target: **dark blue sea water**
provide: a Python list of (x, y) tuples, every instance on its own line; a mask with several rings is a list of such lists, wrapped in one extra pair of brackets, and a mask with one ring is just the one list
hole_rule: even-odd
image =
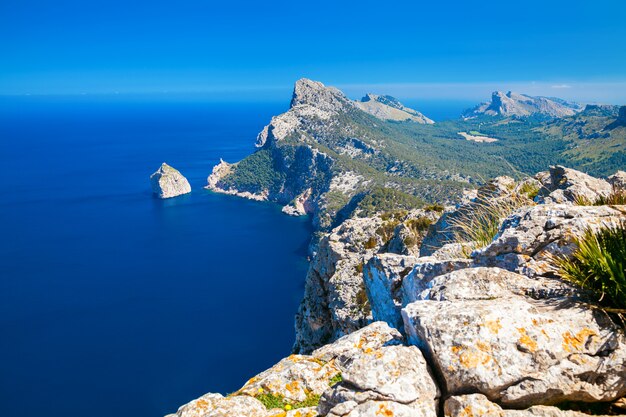
[[(161, 416), (207, 391), (227, 392), (235, 390), (247, 379), (289, 353), (294, 338), (293, 317), (302, 294), (307, 263), (305, 258), (310, 232), (308, 219), (283, 216), (278, 206), (210, 193), (202, 189), (208, 173), (220, 157), (233, 162), (250, 153), (256, 134), (272, 115), (284, 111), (283, 105), (230, 103), (221, 105), (196, 102), (165, 102), (56, 98), (0, 99), (0, 409), (0, 416), (38, 417)], [(152, 198), (148, 177), (165, 160), (189, 178), (193, 189), (192, 194), (164, 201)]]

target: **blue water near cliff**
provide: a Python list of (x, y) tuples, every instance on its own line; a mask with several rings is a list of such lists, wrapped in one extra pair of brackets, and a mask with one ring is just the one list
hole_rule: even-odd
[[(310, 231), (309, 219), (284, 216), (277, 205), (249, 201), (202, 190), (207, 174), (220, 158), (235, 162), (252, 151), (255, 135), (272, 116), (285, 110), (285, 104), (243, 103), (206, 104), (201, 101), (154, 100), (147, 97), (124, 98), (0, 98), (0, 361), (0, 416), (40, 417), (161, 416), (207, 391), (227, 393), (238, 389), (245, 380), (288, 354), (294, 339), (293, 318), (302, 295), (307, 263), (305, 257)], [(165, 201), (152, 197), (148, 177), (165, 160), (189, 178), (193, 193)], [(466, 103), (421, 102), (419, 109), (436, 120), (457, 116)]]
[[(220, 157), (233, 162), (251, 152), (256, 134), (272, 115), (284, 111), (284, 104), (207, 104), (199, 103), (72, 99), (0, 99), (0, 387), (0, 416), (159, 417), (207, 391), (228, 392), (236, 390), (245, 380), (289, 354), (294, 339), (293, 318), (303, 291), (310, 226), (308, 219), (285, 216), (277, 205), (210, 193), (202, 188), (211, 169)], [(165, 201), (152, 198), (148, 177), (165, 160), (189, 178), (193, 193)]]

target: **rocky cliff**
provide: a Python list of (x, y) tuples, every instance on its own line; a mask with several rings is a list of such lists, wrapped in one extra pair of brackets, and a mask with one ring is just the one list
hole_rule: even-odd
[(295, 85), (289, 111), (275, 117), (259, 134), (256, 142), (257, 152), (237, 163), (230, 164), (223, 161), (216, 167), (208, 178), (207, 189), (255, 199), (275, 201), (284, 205), (286, 214), (313, 214), (315, 225), (326, 229), (334, 223), (340, 210), (349, 211), (352, 207), (346, 207), (351, 201), (354, 205), (368, 192), (378, 187), (391, 188), (399, 192), (432, 199), (436, 196), (450, 196), (460, 193), (469, 181), (460, 175), (453, 176), (448, 171), (429, 172), (420, 164), (401, 160), (400, 156), (415, 152), (407, 149), (407, 143), (384, 130), (383, 122), (406, 120), (424, 124), (434, 123), (418, 112), (404, 106), (392, 97), (369, 95), (365, 101), (355, 102), (349, 99), (339, 90), (308, 79), (301, 79)]
[(492, 95), (491, 101), (480, 105), (464, 113), (463, 117), (473, 117), (481, 115), (511, 117), (525, 117), (535, 115), (539, 115), (558, 118), (562, 117), (571, 116), (584, 109), (581, 105), (556, 98), (540, 97), (534, 97), (518, 93), (495, 91)]
[[(606, 181), (558, 165), (527, 179), (495, 178), (454, 206), (388, 212), (348, 219), (322, 236), (308, 276), (305, 300), (298, 316), (298, 352), (246, 382), (241, 389), (227, 397), (210, 393), (181, 407), (175, 417), (206, 416), (330, 416), (334, 417), (395, 416), (434, 416), (465, 417), (482, 415), (513, 417), (538, 416), (578, 417), (623, 414), (626, 391), (626, 338), (622, 321), (600, 308), (594, 295), (561, 278), (553, 260), (570, 258), (577, 249), (576, 240), (590, 230), (599, 230), (626, 221), (626, 205), (602, 205), (619, 186), (623, 172)], [(459, 233), (463, 225), (483, 216), (485, 207), (500, 207), (497, 228), (488, 240), (473, 240), (477, 235)], [(514, 199), (517, 204), (501, 205)]]

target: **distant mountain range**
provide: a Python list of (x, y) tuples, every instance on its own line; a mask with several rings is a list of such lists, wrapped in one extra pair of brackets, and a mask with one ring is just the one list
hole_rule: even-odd
[(535, 97), (522, 94), (516, 93), (510, 91), (506, 93), (499, 91), (494, 91), (492, 95), (491, 101), (479, 105), (474, 108), (467, 111), (463, 114), (464, 119), (483, 115), (492, 116), (515, 117), (525, 117), (535, 115), (541, 115), (549, 117), (564, 117), (571, 116), (583, 110), (584, 106), (580, 104), (563, 100), (558, 98), (548, 97)]
[(388, 204), (398, 207), (419, 205), (418, 201), (441, 202), (457, 202), (465, 190), (474, 188), (488, 178), (505, 174), (519, 177), (540, 171), (549, 165), (562, 164), (597, 175), (609, 175), (626, 165), (626, 132), (624, 111), (615, 106), (588, 106), (584, 109), (579, 105), (552, 98), (534, 97), (511, 93), (495, 93), (492, 102), (478, 106), (469, 113), (469, 117), (435, 123), (418, 111), (406, 107), (393, 97), (369, 94), (359, 101), (350, 100), (340, 90), (303, 78), (296, 83), (289, 111), (274, 117), (257, 137), (257, 151), (240, 161), (233, 163), (223, 162), (216, 166), (208, 181), (208, 189), (254, 199), (275, 201), (285, 205), (284, 211), (290, 214), (313, 213), (315, 226), (323, 230), (349, 216)]

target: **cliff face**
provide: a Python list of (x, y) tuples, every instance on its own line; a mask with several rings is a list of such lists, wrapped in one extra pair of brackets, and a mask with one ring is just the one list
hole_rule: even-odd
[[(520, 182), (504, 176), (491, 181), (456, 206), (426, 210), (397, 211), (349, 219), (322, 236), (308, 275), (305, 300), (297, 318), (298, 336), (295, 353), (245, 383), (240, 390), (227, 397), (210, 393), (181, 407), (174, 416), (349, 417), (388, 415), (465, 417), (469, 415), (587, 417), (583, 409), (618, 414), (626, 393), (626, 338), (622, 323), (597, 307), (593, 295), (559, 278), (553, 259), (570, 258), (577, 248), (575, 240), (589, 230), (597, 230), (626, 222), (626, 205), (579, 205), (583, 201), (606, 199), (624, 176), (621, 171), (607, 181), (570, 169), (556, 166)], [(471, 240), (475, 236), (449, 231), (484, 215), (484, 206), (495, 208), (513, 200), (517, 202), (501, 211), (498, 232), (487, 241)]]
[(170, 198), (189, 193), (191, 192), (191, 187), (187, 179), (177, 170), (165, 163), (163, 163), (156, 172), (153, 173), (150, 177), (151, 184), (153, 192), (156, 196), (162, 199)]
[(426, 197), (436, 194), (454, 195), (468, 184), (464, 179), (448, 181), (449, 173), (442, 171), (433, 175), (443, 181), (426, 185), (416, 172), (424, 169), (418, 164), (401, 164), (398, 159), (406, 145), (397, 141), (394, 135), (385, 132), (380, 124), (389, 120), (403, 120), (427, 124), (433, 122), (420, 113), (404, 106), (393, 98), (370, 95), (367, 102), (355, 102), (347, 98), (340, 90), (303, 78), (296, 83), (289, 111), (273, 118), (257, 137), (257, 152), (238, 163), (230, 164), (222, 161), (209, 176), (207, 187), (212, 190), (260, 200), (276, 201), (286, 206), (284, 211), (290, 215), (313, 214), (315, 226), (324, 229), (332, 225), (338, 213), (356, 196), (378, 187), (392, 188), (411, 195), (420, 194)]
[(492, 95), (491, 101), (480, 105), (464, 114), (464, 117), (473, 117), (481, 115), (511, 117), (511, 116), (524, 117), (535, 115), (540, 115), (559, 118), (564, 117), (571, 116), (584, 109), (581, 105), (556, 98), (536, 97), (510, 92), (505, 93), (500, 91), (495, 91)]

